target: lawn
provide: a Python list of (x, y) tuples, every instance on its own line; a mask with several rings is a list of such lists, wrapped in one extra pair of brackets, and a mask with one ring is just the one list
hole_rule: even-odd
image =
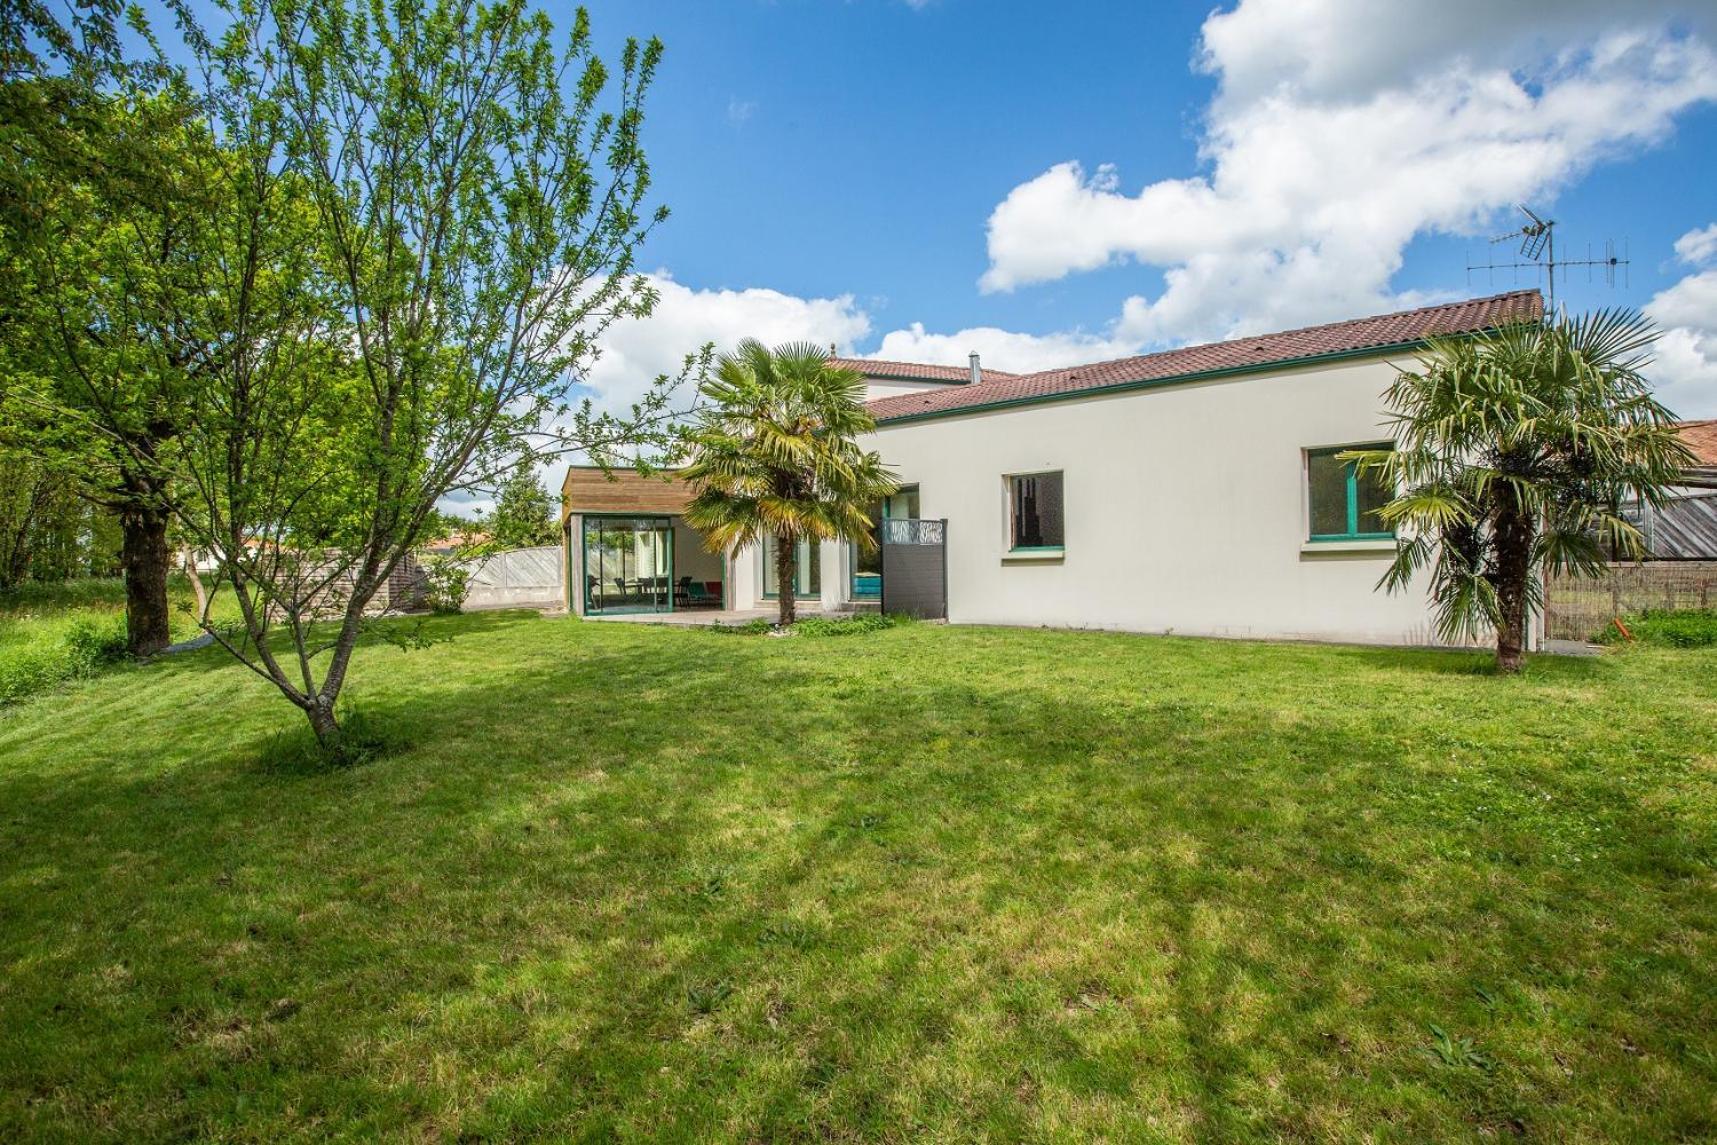
[(350, 691), (371, 721), (405, 741), (390, 755), (338, 773), (284, 769), (279, 735), (297, 714), (215, 649), (117, 670), (0, 712), (0, 1140), (126, 1141), (386, 1136), (419, 1139), (639, 1139), (1616, 1140), (1711, 1139), (1717, 1125), (1717, 649), (1626, 648), (1595, 659), (1537, 659), (1519, 680), (1487, 676), (1475, 655), (915, 625), (843, 639), (737, 636), (504, 613), (434, 621), (446, 644), (364, 652)]
[[(106, 669), (126, 648), (124, 589), (118, 578), (84, 578), (61, 583), (28, 583), (14, 591), (0, 595), (0, 707), (52, 688), (67, 680), (91, 677)], [(176, 575), (169, 580), (172, 632), (177, 641), (191, 638), (198, 634), (189, 582)], [(236, 612), (236, 603), (226, 610)]]

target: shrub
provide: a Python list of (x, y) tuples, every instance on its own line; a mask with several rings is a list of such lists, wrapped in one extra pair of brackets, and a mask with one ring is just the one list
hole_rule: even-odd
[(752, 636), (768, 634), (775, 627), (769, 620), (762, 618), (756, 618), (741, 624), (733, 624), (715, 623), (709, 626), (707, 630), (724, 635)]
[(0, 704), (12, 703), (70, 680), (90, 678), (107, 666), (123, 659), (127, 650), (124, 614), (88, 611), (61, 618), (10, 619), (11, 638), (0, 643)]
[(424, 567), (425, 581), (425, 604), (435, 614), (455, 614), (461, 611), (468, 594), (470, 573), (460, 562), (445, 557), (428, 561)]
[(836, 618), (813, 616), (799, 621), (793, 628), (800, 635), (811, 637), (833, 637), (868, 634), (910, 623), (912, 618), (891, 614), (868, 613)]
[(127, 633), (124, 615), (86, 613), (75, 616), (67, 627), (63, 639), (64, 656), (69, 677), (87, 678), (106, 666), (122, 660), (127, 653)]
[[(914, 622), (911, 617), (870, 613), (840, 617), (811, 616), (800, 619), (782, 634), (816, 638), (861, 635), (896, 627)], [(710, 626), (712, 631), (729, 635), (754, 636), (777, 632), (776, 624), (764, 618), (755, 618), (742, 624), (733, 625), (717, 624)]]

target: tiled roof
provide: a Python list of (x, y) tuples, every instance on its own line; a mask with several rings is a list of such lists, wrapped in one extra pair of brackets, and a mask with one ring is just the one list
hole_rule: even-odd
[(879, 422), (956, 412), (998, 404), (1041, 400), (1133, 383), (1160, 382), (1224, 371), (1253, 368), (1334, 354), (1408, 346), (1428, 338), (1470, 333), (1516, 322), (1538, 320), (1543, 312), (1541, 295), (1534, 289), (1317, 326), (1018, 376), (948, 390), (890, 396), (867, 404)]
[[(832, 366), (856, 369), (868, 377), (908, 380), (970, 383), (969, 367), (935, 365), (870, 359), (837, 357), (828, 359)], [(1020, 375), (984, 368), (980, 372), (983, 382), (1013, 379)]]
[(1682, 442), (1694, 453), (1700, 467), (1717, 467), (1717, 418), (1707, 420), (1685, 421), (1677, 423), (1677, 430)]

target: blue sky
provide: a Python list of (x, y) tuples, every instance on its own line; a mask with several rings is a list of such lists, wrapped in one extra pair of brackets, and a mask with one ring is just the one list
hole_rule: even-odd
[(592, 385), (618, 399), (700, 339), (812, 337), (851, 352), (959, 362), (973, 348), (995, 367), (1025, 369), (1344, 317), (1494, 289), (1465, 262), (1511, 251), (1483, 239), (1516, 223), (1508, 204), (1523, 196), (1558, 219), (1565, 250), (1625, 240), (1632, 258), (1626, 286), (1569, 280), (1560, 295), (1570, 307), (1650, 307), (1675, 334), (1661, 384), (1682, 413), (1717, 417), (1717, 246), (1698, 237), (1717, 220), (1717, 67), (1714, 4), (1523, 0), (1501, 7), (1476, 0), (1397, 0), (1385, 22), (1362, 0), (1252, 0), (1222, 4), (1064, 3), (1053, 8), (1004, 0), (600, 0), (590, 6), (599, 38), (656, 33), (668, 45), (645, 134), (662, 197), (674, 211), (642, 260), (672, 282), (659, 319), (617, 336)]
[(1105, 322), (1123, 291), (1154, 287), (1154, 274), (1136, 269), (1009, 295), (982, 297), (976, 285), (986, 266), (984, 219), (1012, 187), (1066, 158), (1123, 162), (1136, 180), (1181, 174), (1197, 164), (1193, 121), (1215, 85), (1188, 68), (1205, 5), (1072, 5), (1052, 19), (1037, 5), (971, 0), (943, 0), (916, 9), (903, 2), (677, 2), (603, 4), (592, 9), (598, 28), (654, 29), (669, 49), (650, 119), (651, 158), (675, 217), (649, 252), (685, 282), (706, 286), (768, 286), (802, 295), (854, 294), (883, 322), (923, 321), (941, 329), (989, 323), (1043, 330)]

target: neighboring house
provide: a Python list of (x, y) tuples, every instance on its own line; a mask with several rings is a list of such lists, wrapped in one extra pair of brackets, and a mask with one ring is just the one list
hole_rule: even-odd
[(492, 538), (490, 532), (472, 529), (452, 531), (446, 536), (429, 542), (419, 547), (422, 553), (431, 556), (449, 556), (473, 550), (479, 546), (487, 544)]
[(1717, 560), (1717, 419), (1678, 422), (1679, 436), (1695, 457), (1694, 465), (1686, 471), (1683, 484), (1673, 488), (1665, 505), (1654, 507), (1640, 504), (1626, 515), (1638, 525), (1644, 535), (1649, 560)]
[[(1389, 594), (1376, 589), (1395, 545), (1373, 513), (1388, 495), (1334, 456), (1342, 449), (1389, 443), (1392, 431), (1380, 395), (1429, 337), (1469, 334), (1542, 316), (1539, 292), (1530, 290), (1029, 375), (949, 367), (836, 359), (865, 373), (878, 431), (866, 441), (903, 480), (902, 491), (878, 509), (877, 518), (945, 520), (946, 615), (951, 622), (1084, 627), (1210, 635), (1418, 644), (1434, 639), (1423, 591)], [(758, 607), (778, 593), (768, 546), (710, 555), (680, 517), (690, 490), (668, 479), (573, 469), (562, 496), (573, 610), (583, 613), (672, 609), (688, 605), (687, 582), (714, 585), (728, 608)], [(844, 541), (803, 546), (796, 594), (829, 610), (876, 598), (881, 566)]]

